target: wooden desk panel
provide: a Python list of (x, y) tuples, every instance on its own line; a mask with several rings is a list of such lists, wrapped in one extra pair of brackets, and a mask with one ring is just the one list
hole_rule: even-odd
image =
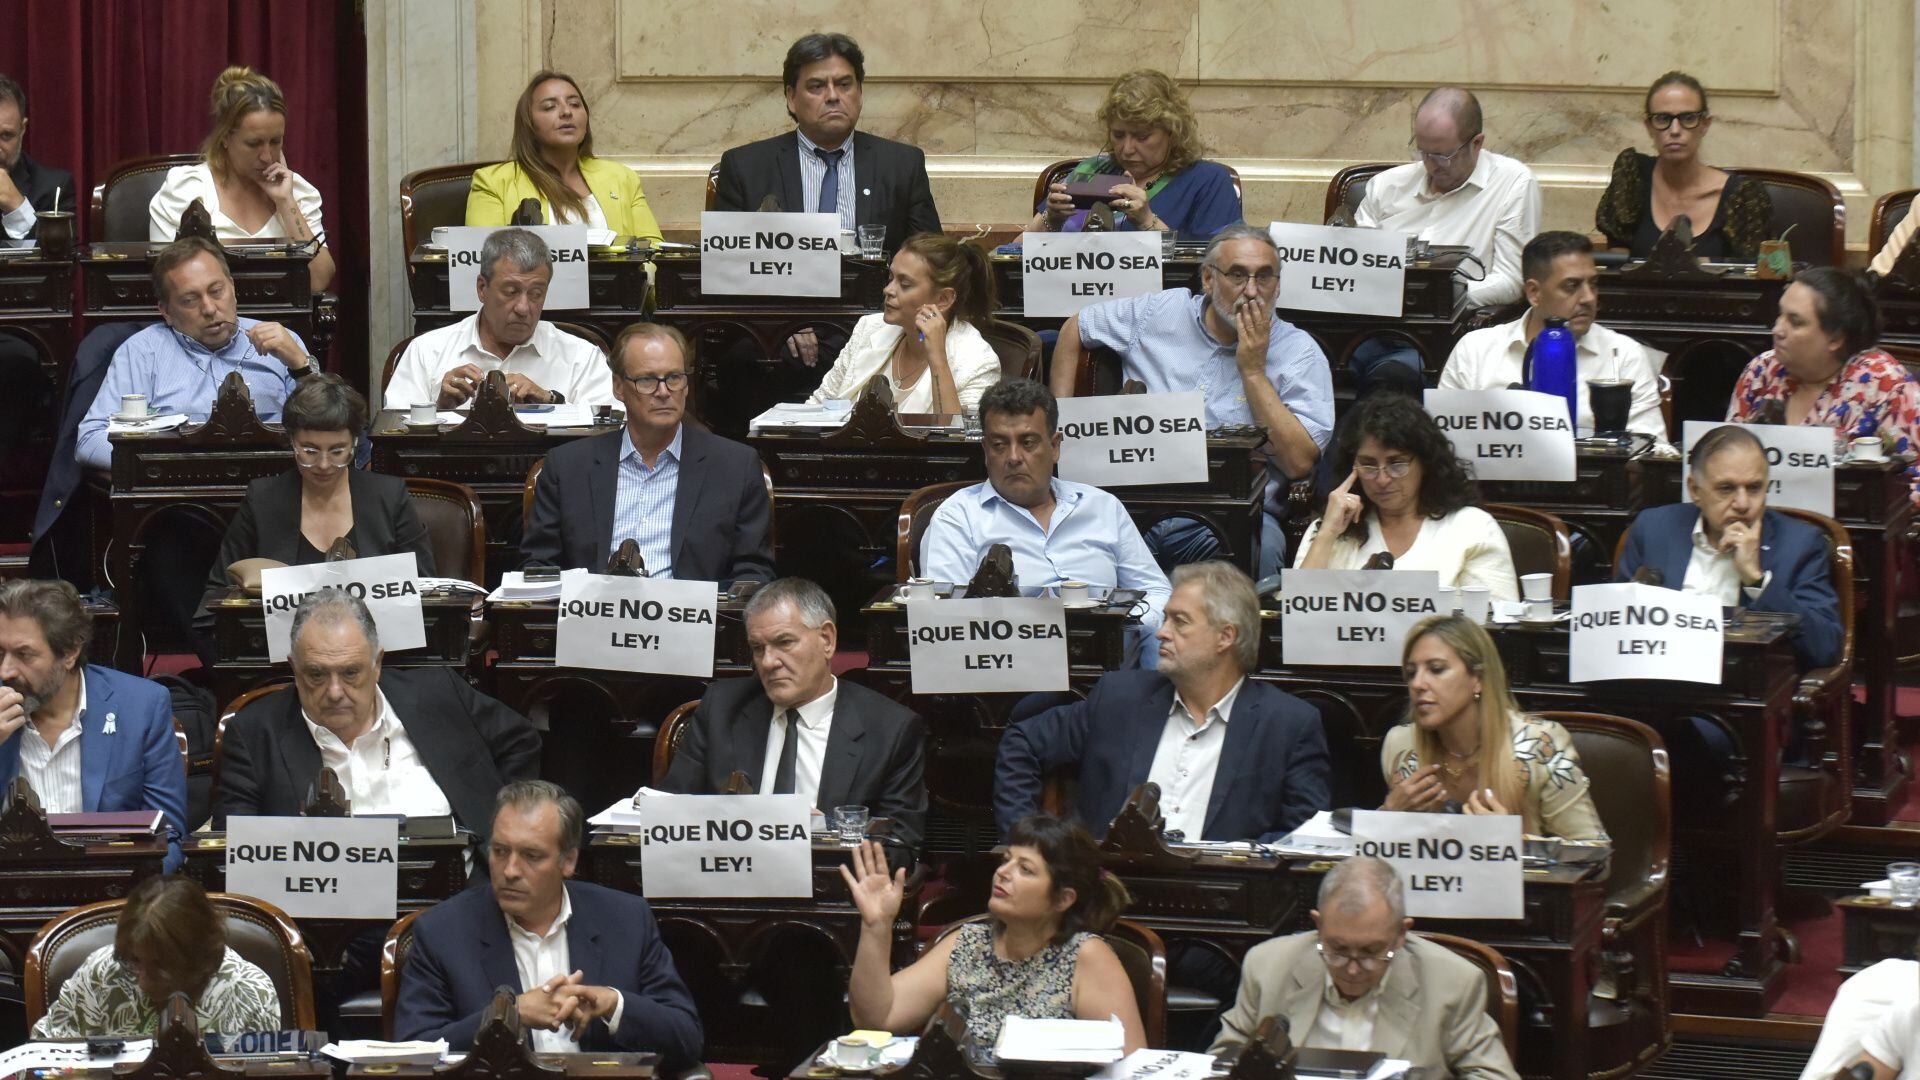
[[(213, 618), (213, 638), (216, 663), (210, 673), (216, 701), (223, 707), (246, 691), (268, 683), (290, 681), (291, 673), (286, 661), (273, 662), (268, 659), (265, 613), (259, 598), (235, 589), (207, 606)], [(383, 653), (382, 668), (447, 667), (466, 672), (469, 662), (475, 594), (441, 589), (425, 591), (421, 597), (428, 644), (418, 648)]]

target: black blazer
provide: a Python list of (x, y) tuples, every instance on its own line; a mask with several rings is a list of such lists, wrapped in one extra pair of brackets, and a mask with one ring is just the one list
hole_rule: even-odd
[[(751, 448), (683, 423), (682, 453), (670, 531), (673, 578), (683, 580), (710, 580), (725, 584), (735, 580), (771, 580), (773, 567), (769, 538), (770, 507), (761, 460)], [(526, 564), (603, 571), (615, 544), (613, 536), (619, 456), (628, 431), (622, 430), (578, 440), (550, 451), (538, 478), (532, 509), (526, 519), (520, 546)]]
[[(856, 224), (885, 224), (885, 250), (894, 251), (913, 233), (942, 231), (926, 171), (924, 152), (917, 147), (857, 131), (852, 135), (856, 183), (855, 208)], [(800, 147), (796, 133), (791, 131), (725, 151), (719, 164), (714, 210), (756, 212), (767, 195), (776, 195), (783, 212), (806, 212), (799, 161)]]
[[(74, 212), (77, 204), (74, 180), (70, 172), (49, 167), (38, 162), (23, 152), (16, 166), (9, 171), (10, 178), (38, 213), (54, 210)], [(17, 246), (18, 239), (7, 235), (1, 242), (8, 246)], [(52, 203), (57, 193), (60, 201), (57, 207)], [(79, 239), (76, 229), (75, 242)], [(34, 231), (37, 237), (37, 224)]]
[[(867, 805), (873, 817), (887, 817), (893, 822), (893, 836), (917, 850), (923, 837), (928, 801), (923, 779), (925, 723), (917, 714), (881, 694), (843, 679), (838, 682), (838, 695), (822, 763), (816, 807), (829, 814), (837, 805)], [(756, 676), (714, 679), (700, 701), (665, 777), (654, 778), (659, 790), (688, 794), (720, 793), (734, 771), (743, 772), (758, 788), (765, 769), (766, 745), (774, 708)]]
[[(1157, 672), (1126, 670), (1103, 675), (1086, 698), (1011, 724), (1001, 740), (995, 774), (995, 813), (1003, 835), (1022, 817), (1039, 811), (1044, 775), (1049, 769), (1078, 764), (1077, 817), (1098, 837), (1102, 837), (1134, 788), (1147, 780), (1174, 698), (1174, 684)], [(1208, 841), (1277, 840), (1329, 805), (1331, 764), (1318, 711), (1294, 696), (1250, 678), (1242, 684), (1231, 712), (1200, 838)]]
[[(481, 837), (482, 845), (490, 833), (497, 791), (509, 781), (538, 778), (542, 740), (527, 719), (498, 701), (479, 693), (449, 668), (384, 669), (378, 683), (428, 771), (451, 806), (457, 823)], [(235, 716), (225, 729), (213, 827), (224, 828), (228, 815), (297, 816), (321, 767), (321, 755), (304, 721), (297, 691), (291, 688), (250, 703)]]
[[(249, 482), (247, 495), (224, 535), (219, 554), (209, 570), (206, 587), (210, 591), (228, 588), (227, 566), (247, 558), (269, 558), (294, 566), (299, 556), (301, 482), (298, 468)], [(354, 520), (349, 539), (360, 557), (372, 557), (411, 551), (417, 555), (420, 576), (436, 576), (437, 570), (426, 529), (401, 478), (354, 469), (347, 473)]]

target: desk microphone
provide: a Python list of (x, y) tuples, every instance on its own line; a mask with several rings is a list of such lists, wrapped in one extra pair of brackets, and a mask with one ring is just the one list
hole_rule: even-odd
[(511, 226), (537, 226), (543, 224), (543, 214), (539, 200), (535, 198), (526, 198), (520, 202), (510, 221)]
[(1654, 586), (1664, 586), (1665, 582), (1664, 573), (1659, 567), (1648, 565), (1637, 569), (1632, 578), (1633, 583)]
[(1369, 558), (1361, 569), (1368, 570), (1392, 570), (1396, 561), (1390, 552), (1381, 551)]
[(781, 212), (783, 208), (777, 194), (769, 193), (761, 201), (757, 208), (757, 212)]
[(1841, 1076), (1839, 1080), (1873, 1080), (1874, 1070), (1870, 1064), (1863, 1062), (1848, 1070)]
[(1757, 407), (1748, 423), (1761, 424), (1782, 425), (1786, 423), (1786, 411), (1784, 403), (1779, 399), (1770, 399)]

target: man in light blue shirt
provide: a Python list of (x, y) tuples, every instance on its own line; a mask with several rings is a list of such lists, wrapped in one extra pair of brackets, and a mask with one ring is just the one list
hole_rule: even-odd
[(984, 432), (982, 444), (989, 481), (956, 492), (938, 508), (922, 539), (921, 562), (923, 576), (960, 583), (970, 581), (990, 546), (1002, 542), (1011, 548), (1018, 583), (1024, 587), (1056, 588), (1063, 580), (1144, 591), (1146, 610), (1130, 635), (1130, 656), (1158, 630), (1171, 587), (1123, 504), (1111, 494), (1094, 486), (1054, 478), (1061, 443), (1057, 402), (1045, 386), (1025, 378), (998, 382), (983, 395), (979, 407)]
[(262, 421), (278, 421), (284, 401), (299, 380), (319, 370), (299, 337), (281, 325), (238, 317), (234, 282), (220, 248), (204, 238), (190, 237), (170, 242), (153, 263), (153, 281), (162, 322), (131, 336), (115, 353), (94, 400), (78, 429), (77, 457), (85, 467), (106, 470), (112, 463), (107, 429), (110, 417), (121, 411), (123, 395), (144, 394), (153, 413), (185, 413), (193, 423), (207, 420), (226, 374), (238, 372), (248, 384), (255, 412)]
[[(1308, 476), (1332, 433), (1334, 410), (1330, 366), (1320, 347), (1308, 334), (1278, 317), (1275, 304), (1280, 272), (1277, 249), (1266, 229), (1238, 223), (1221, 230), (1210, 243), (1202, 268), (1202, 294), (1177, 289), (1089, 305), (1064, 324), (1053, 360), (1052, 392), (1071, 397), (1082, 352), (1097, 347), (1119, 354), (1124, 378), (1141, 380), (1150, 394), (1198, 390), (1205, 396), (1208, 427), (1255, 424), (1267, 429), (1269, 478), (1260, 560), (1260, 575), (1277, 572), (1285, 549), (1279, 514), (1289, 481)], [(1184, 563), (1212, 557), (1211, 544), (1196, 544), (1188, 533), (1206, 530), (1196, 522), (1176, 518), (1155, 528), (1153, 541), (1164, 561)]]

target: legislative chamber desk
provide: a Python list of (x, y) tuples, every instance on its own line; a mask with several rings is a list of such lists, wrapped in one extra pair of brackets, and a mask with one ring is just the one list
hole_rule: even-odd
[[(1791, 618), (1750, 611), (1726, 628), (1720, 685), (1630, 679), (1577, 685), (1569, 680), (1569, 633), (1566, 626), (1489, 625), (1520, 706), (1529, 711), (1589, 711), (1620, 715), (1650, 724), (1667, 736), (1696, 715), (1723, 729), (1737, 745), (1728, 777), (1676, 776), (1674, 785), (1723, 784), (1727, 790), (1724, 813), (1711, 821), (1675, 821), (1675, 890), (1684, 890), (1703, 910), (1692, 912), (1703, 933), (1734, 942), (1733, 954), (1720, 971), (1709, 974), (1675, 973), (1672, 978), (1674, 1011), (1762, 1016), (1778, 990), (1780, 932), (1775, 909), (1780, 854), (1773, 833), (1781, 748), (1794, 720), (1794, 700), (1799, 679), (1789, 641)], [(1264, 635), (1258, 678), (1304, 699), (1320, 711), (1333, 761), (1333, 805), (1377, 806), (1385, 799), (1379, 748), (1387, 730), (1404, 719), (1406, 690), (1397, 668), (1282, 665), (1280, 614), (1263, 611)]]
[(20, 976), (26, 951), (42, 925), (70, 909), (103, 900), (125, 898), (140, 881), (160, 873), (169, 848), (164, 835), (63, 837), (26, 796), (24, 784), (17, 779), (0, 806), (0, 967)]
[[(225, 595), (207, 604), (213, 620), (215, 666), (209, 670), (210, 688), (222, 707), (246, 691), (269, 683), (291, 679), (288, 663), (268, 660), (266, 618), (260, 597), (232, 587)], [(472, 632), (472, 611), (477, 595), (461, 590), (438, 588), (423, 591), (421, 597), (427, 644), (417, 648), (383, 652), (383, 668), (446, 667), (466, 672)]]
[(1574, 546), (1572, 583), (1587, 584), (1611, 581), (1613, 552), (1639, 510), (1654, 504), (1642, 476), (1646, 461), (1652, 460), (1646, 439), (1615, 440), (1587, 438), (1576, 441), (1576, 479), (1568, 482), (1538, 481), (1478, 480), (1482, 502), (1507, 504), (1554, 513), (1566, 523)]
[[(618, 246), (589, 248), (588, 271), (589, 307), (583, 310), (548, 307), (543, 318), (591, 326), (611, 341), (625, 325), (645, 319), (647, 310), (648, 265), (653, 253), (645, 246), (629, 246), (622, 237)], [(409, 257), (408, 275), (415, 334), (456, 323), (473, 312), (453, 310), (450, 303), (447, 251), (430, 243), (420, 243)]]
[[(74, 261), (70, 258), (59, 260), (45, 258), (43, 250), (36, 248), (0, 248), (0, 331), (9, 331), (25, 336), (36, 345), (46, 379), (53, 385), (58, 402), (63, 392), (75, 345), (73, 334)], [(155, 318), (154, 307), (148, 306), (148, 318)]]
[[(1058, 316), (1028, 316), (1024, 304), (1023, 255), (1019, 252), (994, 252), (989, 261), (995, 285), (996, 319), (1020, 323), (1036, 331), (1058, 330), (1065, 320)], [(1205, 251), (1205, 244), (1179, 244), (1173, 257), (1161, 257), (1162, 287), (1168, 289), (1185, 288), (1197, 294), (1201, 291), (1201, 272)]]
[[(311, 291), (309, 269), (312, 254), (291, 245), (234, 243), (224, 246), (224, 255), (233, 278), (239, 315), (280, 324), (299, 335), (313, 356), (326, 360), (338, 318), (338, 297)], [(152, 265), (165, 244), (142, 242), (100, 242), (81, 250), (79, 264), (84, 286), (84, 311), (89, 325), (113, 321), (157, 322), (157, 299), (152, 282)]]
[(1676, 427), (1686, 419), (1723, 419), (1737, 376), (1751, 358), (1771, 347), (1771, 328), (1786, 281), (1756, 278), (1752, 266), (1733, 266), (1716, 275), (1661, 258), (1657, 250), (1654, 258), (1621, 269), (1605, 268), (1600, 274), (1598, 322), (1668, 354), (1664, 373), (1672, 380), (1673, 420)]

